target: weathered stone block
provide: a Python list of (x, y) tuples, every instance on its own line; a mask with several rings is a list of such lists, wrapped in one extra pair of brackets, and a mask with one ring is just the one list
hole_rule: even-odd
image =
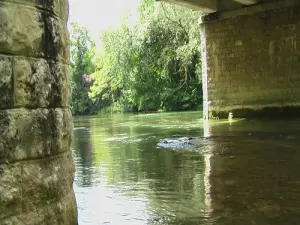
[(65, 21), (67, 21), (69, 16), (69, 1), (65, 0), (55, 0), (53, 6), (54, 4), (54, 11), (59, 17)]
[(54, 106), (61, 106), (66, 107), (70, 106), (71, 102), (71, 91), (69, 75), (69, 69), (68, 65), (62, 64), (64, 63), (56, 62), (51, 60), (50, 62), (49, 60), (49, 64), (51, 75), (54, 79), (54, 83), (52, 85), (52, 91), (51, 89), (52, 96), (51, 105)]
[(72, 189), (73, 185), (74, 176), (75, 168), (72, 162), (72, 152), (67, 152), (56, 156), (55, 157), (32, 161), (25, 163), (21, 163), (23, 172), (23, 195), (30, 197), (31, 195), (31, 204), (26, 205), (28, 212), (29, 212), (37, 206), (43, 206), (47, 200), (49, 205), (58, 202), (62, 196), (67, 196)]
[(63, 152), (67, 152), (70, 151), (72, 128), (72, 117), (69, 109), (38, 109), (34, 110), (20, 109), (15, 109), (13, 110), (4, 110), (0, 111), (0, 134), (1, 138), (0, 143), (0, 159), (3, 161), (14, 162), (29, 159), (35, 159), (53, 156)]
[(50, 105), (51, 99), (51, 87), (54, 82), (54, 78), (51, 76), (49, 66), (46, 60), (42, 59), (30, 59), (22, 57), (16, 57), (14, 61), (15, 97), (14, 106), (37, 107), (45, 107)]
[(31, 108), (44, 107), (66, 107), (70, 105), (70, 98), (71, 98), (68, 74), (68, 66), (57, 61), (20, 57), (15, 57), (13, 65), (14, 85), (14, 106), (19, 106)]
[(6, 164), (2, 165), (3, 171), (0, 175), (0, 224), (24, 224), (25, 220), (27, 224), (34, 225), (76, 225), (77, 214), (75, 197), (72, 189), (74, 177), (74, 164), (72, 163), (72, 153), (68, 152), (55, 157), (37, 160), (24, 161), (13, 164)]
[(10, 223), (4, 223), (3, 219), (7, 217), (13, 216), (22, 213), (22, 208), (20, 203), (22, 202), (22, 190), (20, 185), (22, 184), (22, 171), (21, 173), (22, 168), (15, 165), (2, 164), (1, 167), (3, 171), (0, 175), (0, 194), (1, 192), (0, 199), (0, 224), (12, 224)]
[(65, 151), (69, 149), (71, 145), (71, 139), (73, 131), (72, 114), (70, 109), (53, 109), (53, 124), (54, 124), (52, 132), (53, 134), (53, 139), (52, 144), (53, 142), (52, 149), (52, 153), (57, 153)]
[(52, 12), (59, 17), (65, 21), (66, 21), (68, 17), (68, 13), (69, 9), (68, 1), (64, 0), (33, 0), (37, 6), (47, 10), (48, 11)]
[(13, 4), (1, 4), (0, 11), (0, 52), (5, 53), (12, 53), (22, 55), (26, 55), (43, 56), (43, 46), (44, 24), (41, 18), (41, 13), (36, 9), (31, 9), (23, 7), (18, 6)]
[(51, 154), (52, 129), (51, 112), (47, 109), (32, 110), (20, 109), (16, 109), (14, 110), (7, 110), (0, 111), (0, 125), (2, 129), (1, 132), (1, 139), (2, 145), (0, 151), (2, 158), (10, 162), (14, 161), (18, 161), (26, 159), (43, 157)]
[(69, 47), (68, 49), (69, 36), (67, 28), (67, 26), (64, 22), (53, 17), (49, 14), (47, 13), (43, 13), (43, 19), (45, 22), (45, 38), (44, 43), (45, 49), (45, 53), (47, 57), (53, 59), (58, 60), (62, 62), (68, 63), (69, 61)]
[(12, 77), (12, 61), (11, 57), (0, 56), (0, 103), (0, 109), (12, 107), (13, 103), (13, 96)]
[(68, 13), (69, 9), (68, 1), (64, 0), (5, 0), (5, 2), (13, 3), (16, 4), (20, 4), (20, 7), (25, 5), (33, 8), (37, 7), (50, 12), (54, 14), (62, 19), (66, 21), (68, 17)]

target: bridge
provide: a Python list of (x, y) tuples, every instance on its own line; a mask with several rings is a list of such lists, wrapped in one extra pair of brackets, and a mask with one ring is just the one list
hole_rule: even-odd
[[(68, 71), (69, 60), (67, 22), (68, 16), (68, 0), (47, 0), (43, 1), (23, 0), (0, 0), (0, 149), (0, 224), (57, 225), (77, 225), (77, 214), (75, 198), (72, 186), (74, 175), (74, 167), (71, 149), (72, 119), (70, 108), (70, 97)], [(171, 3), (181, 5), (204, 12), (199, 29), (202, 43), (202, 69), (204, 100), (204, 110), (206, 117), (211, 116), (226, 117), (230, 111), (234, 117), (246, 117), (264, 115), (296, 115), (300, 109), (300, 1), (294, 0), (165, 0)]]

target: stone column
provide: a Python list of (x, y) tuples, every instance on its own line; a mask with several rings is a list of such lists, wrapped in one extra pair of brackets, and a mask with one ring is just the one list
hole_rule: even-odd
[(1, 0), (0, 5), (0, 225), (16, 225), (20, 224), (37, 225), (77, 225), (77, 213), (75, 197), (73, 189), (74, 169), (73, 157), (71, 150), (72, 118), (70, 110), (70, 97), (68, 71), (69, 58), (67, 25), (68, 11), (68, 0)]
[(201, 26), (202, 40), (203, 81), (204, 89), (204, 108), (211, 117), (227, 118), (230, 111), (234, 117), (269, 116), (299, 116), (300, 110), (300, 8), (300, 1), (288, 0), (273, 1), (230, 11), (213, 13), (203, 17)]

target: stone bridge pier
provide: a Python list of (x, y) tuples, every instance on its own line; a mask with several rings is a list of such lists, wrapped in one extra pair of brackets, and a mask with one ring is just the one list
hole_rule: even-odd
[(74, 167), (71, 149), (72, 117), (69, 106), (70, 100), (68, 73), (69, 52), (68, 47), (68, 34), (66, 25), (68, 16), (68, 0), (0, 0), (0, 225), (7, 225), (73, 225), (77, 224), (77, 213), (75, 197), (73, 189)]
[(168, 2), (181, 5), (206, 13), (201, 19), (200, 24), (202, 47), (202, 68), (204, 104), (204, 111), (206, 115), (217, 116), (221, 118), (228, 117), (228, 113), (232, 112), (234, 117), (281, 116), (300, 115), (300, 0), (164, 0)]

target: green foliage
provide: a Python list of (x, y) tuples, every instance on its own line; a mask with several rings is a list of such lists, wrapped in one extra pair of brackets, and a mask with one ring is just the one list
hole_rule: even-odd
[(93, 62), (93, 58), (95, 54), (95, 45), (89, 36), (87, 30), (83, 27), (76, 23), (72, 23), (71, 26), (70, 49), (71, 54), (70, 65), (71, 80), (72, 98), (72, 110), (73, 114), (89, 114), (93, 112), (94, 107), (93, 103), (88, 96), (89, 88), (85, 87), (82, 76), (85, 74), (89, 74), (93, 73), (95, 69)]
[(103, 48), (101, 54), (97, 56), (97, 60), (95, 72), (91, 75), (95, 80), (89, 94), (90, 97), (98, 107), (103, 108), (110, 106), (117, 105), (118, 111), (122, 108), (123, 111), (154, 111), (161, 109), (168, 111), (190, 109), (199, 105), (202, 99), (201, 69), (200, 52), (200, 37), (197, 21), (199, 14), (188, 9), (174, 6), (163, 3), (155, 3), (151, 0), (143, 0), (139, 8), (140, 12), (140, 21), (133, 27), (126, 26), (126, 20), (120, 28), (106, 30), (102, 36), (102, 40)]

